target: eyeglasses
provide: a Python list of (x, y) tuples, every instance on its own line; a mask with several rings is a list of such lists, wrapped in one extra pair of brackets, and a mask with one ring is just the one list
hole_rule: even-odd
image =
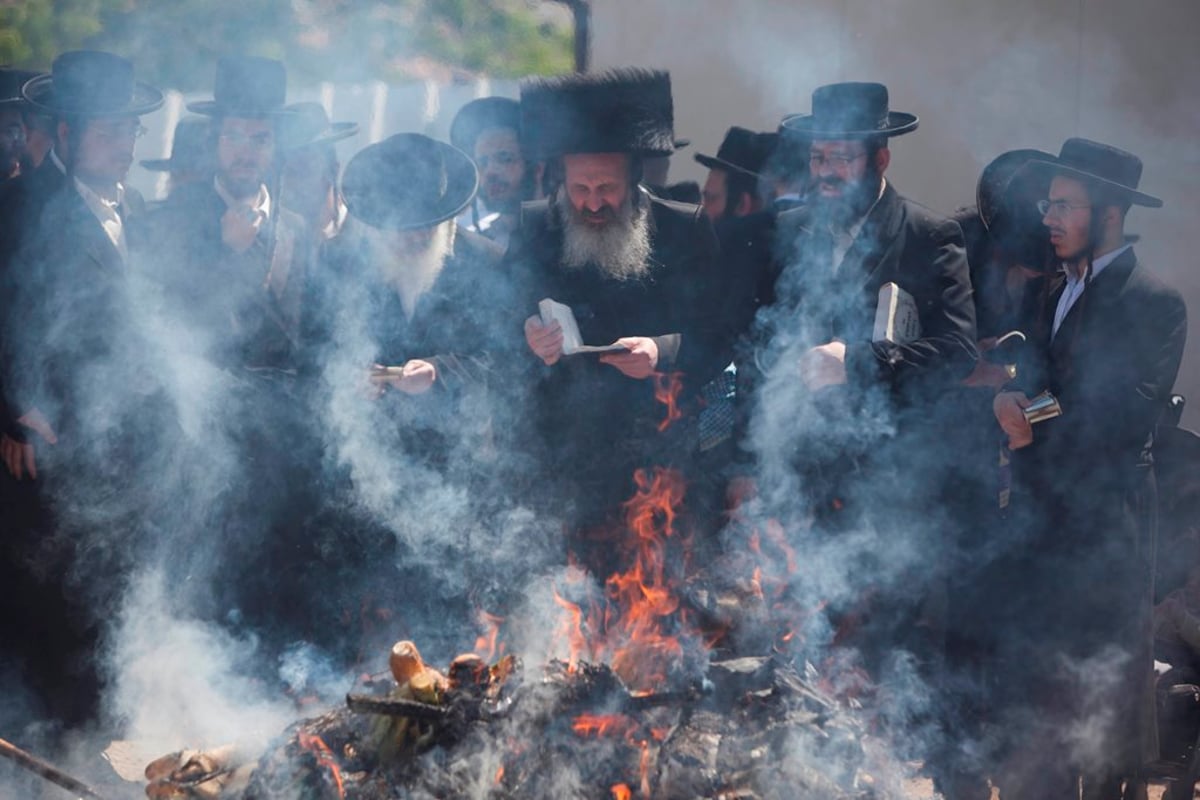
[(478, 169), (485, 170), (491, 164), (501, 167), (506, 167), (515, 165), (521, 160), (518, 154), (507, 151), (497, 151), (489, 155), (480, 156), (476, 160)]
[(815, 152), (810, 154), (809, 159), (810, 167), (819, 167), (825, 163), (837, 169), (844, 169), (854, 162), (866, 157), (866, 152), (860, 153), (856, 155), (835, 154), (825, 155)]
[(146, 128), (140, 124), (125, 125), (109, 127), (93, 126), (91, 129), (98, 138), (110, 142), (123, 140), (131, 138), (136, 139), (143, 137), (147, 132)]
[(244, 134), (231, 132), (232, 133), (223, 133), (219, 135), (220, 140), (231, 146), (240, 147), (249, 146), (256, 150), (264, 151), (274, 145), (274, 137), (272, 133), (268, 132), (264, 132), (248, 136)]
[(1056, 200), (1042, 199), (1036, 205), (1038, 211), (1044, 216), (1062, 218), (1069, 214), (1071, 211), (1081, 209), (1090, 209), (1092, 205), (1084, 204), (1073, 205), (1064, 200)]
[(0, 138), (4, 138), (10, 140), (11, 142), (20, 144), (26, 141), (26, 135), (25, 128), (21, 125), (14, 124), (0, 128)]

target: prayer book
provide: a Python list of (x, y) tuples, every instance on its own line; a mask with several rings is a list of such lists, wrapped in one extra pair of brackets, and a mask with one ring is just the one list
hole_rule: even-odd
[(905, 344), (919, 338), (921, 333), (918, 309), (915, 301), (911, 295), (893, 282), (889, 282), (880, 287), (874, 325), (873, 341), (897, 344)]
[(583, 344), (578, 325), (572, 310), (569, 306), (555, 301), (549, 298), (544, 298), (538, 305), (542, 323), (547, 326), (552, 322), (558, 322), (563, 332), (563, 355), (572, 355), (582, 353), (608, 353), (625, 351), (629, 349), (622, 345), (615, 344), (595, 346)]

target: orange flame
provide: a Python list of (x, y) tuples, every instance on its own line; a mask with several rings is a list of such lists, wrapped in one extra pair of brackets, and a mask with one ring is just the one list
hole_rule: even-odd
[(659, 373), (653, 373), (655, 400), (666, 406), (666, 416), (658, 425), (658, 431), (662, 432), (666, 430), (676, 421), (682, 417), (682, 413), (678, 407), (678, 398), (683, 388), (683, 377), (681, 372)]
[(640, 787), (642, 796), (648, 798), (651, 796), (649, 775), (651, 759), (648, 742), (642, 740), (641, 745), (641, 754), (639, 764)]
[(598, 737), (619, 737), (630, 740), (639, 727), (639, 722), (625, 715), (619, 714), (598, 715), (585, 713), (578, 716), (572, 721), (572, 730), (581, 737), (593, 736)]
[(631, 800), (632, 796), (632, 791), (625, 783), (620, 783), (611, 787), (611, 791), (613, 796), (613, 800)]
[[(475, 641), (474, 652), (486, 661), (491, 662), (497, 654), (497, 642), (501, 624), (506, 620), (502, 617), (491, 614), (479, 608), (476, 614), (480, 623), (486, 630)], [(499, 654), (503, 655), (505, 648), (503, 642), (499, 646)]]
[(498, 767), (494, 777), (494, 781), (497, 785), (502, 784), (505, 773), (505, 768), (503, 764)]
[(678, 531), (678, 519), (685, 495), (685, 483), (679, 470), (663, 468), (635, 471), (636, 494), (625, 503), (625, 535), (620, 545), (627, 568), (606, 578), (603, 601), (591, 602), (586, 610), (554, 591), (554, 600), (564, 611), (555, 642), (560, 645), (565, 641), (569, 652), (568, 671), (574, 670), (583, 656), (607, 663), (635, 695), (657, 692), (684, 656), (684, 645), (677, 634), (687, 630), (686, 608), (682, 610), (677, 588), (688, 561), (690, 540)]
[(341, 772), (333, 753), (321, 737), (301, 731), (297, 736), (297, 742), (301, 748), (312, 753), (318, 766), (326, 768), (329, 772), (337, 792), (338, 797), (344, 800), (345, 795)]

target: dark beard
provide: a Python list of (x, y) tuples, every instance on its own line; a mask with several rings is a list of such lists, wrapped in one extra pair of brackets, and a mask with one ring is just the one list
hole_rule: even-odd
[(847, 228), (862, 218), (871, 208), (879, 197), (882, 183), (882, 175), (870, 162), (862, 179), (850, 182), (835, 178), (843, 187), (843, 195), (836, 199), (823, 197), (815, 185), (809, 197), (814, 216), (824, 223), (834, 227)]

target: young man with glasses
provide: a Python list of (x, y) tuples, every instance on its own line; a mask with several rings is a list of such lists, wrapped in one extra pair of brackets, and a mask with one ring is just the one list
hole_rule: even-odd
[[(1141, 264), (1125, 231), (1125, 217), (1132, 206), (1159, 207), (1162, 201), (1138, 190), (1143, 164), (1134, 154), (1085, 139), (1068, 139), (1056, 158), (1034, 162), (1028, 167), (1050, 177), (1048, 196), (1038, 204), (1063, 276), (1031, 298), (1029, 351), (1011, 388), (995, 397), (994, 414), (1012, 449), (1014, 558), (1020, 556), (994, 606), (995, 619), (1013, 624), (996, 626), (1004, 681), (998, 701), (1011, 770), (998, 781), (1004, 796), (1033, 798), (1073, 796), (1082, 774), (1084, 798), (1119, 798), (1121, 782), (1148, 760), (1140, 750), (1139, 727), (1151, 702), (1150, 610), (1153, 598), (1156, 494), (1152, 453), (1156, 423), (1166, 407), (1180, 365), (1186, 337), (1187, 315), (1182, 297)], [(1062, 416), (1031, 424), (1023, 411), (1035, 395), (1048, 390), (1059, 402)], [(1088, 728), (1088, 747), (1081, 749), (1071, 733)]]

